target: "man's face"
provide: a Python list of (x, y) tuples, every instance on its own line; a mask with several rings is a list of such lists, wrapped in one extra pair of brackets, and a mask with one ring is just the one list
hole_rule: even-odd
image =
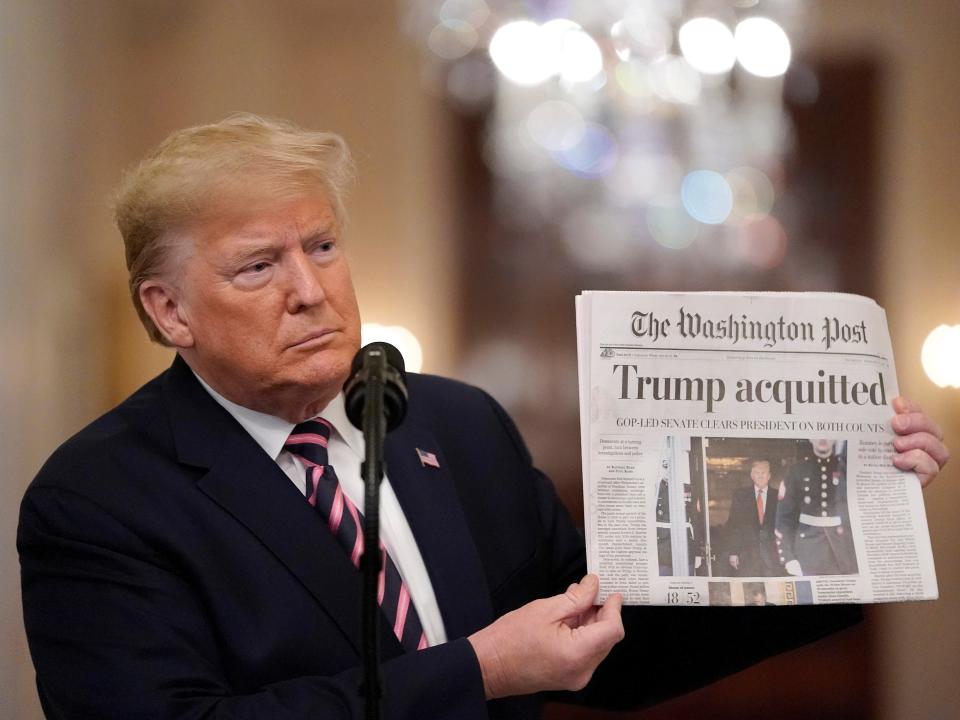
[(755, 486), (760, 489), (764, 489), (768, 486), (770, 478), (770, 467), (768, 462), (764, 461), (753, 462), (750, 473), (750, 476)]
[(360, 342), (360, 319), (355, 293), (332, 209), (324, 197), (318, 194), (238, 217), (214, 219), (201, 225), (193, 235), (197, 238), (194, 253), (186, 262), (179, 286), (179, 310), (192, 335), (192, 346), (180, 349), (185, 359), (216, 390), (229, 399), (253, 409), (299, 421), (304, 412), (316, 413), (340, 391)]
[(831, 439), (812, 439), (810, 440), (815, 456), (822, 458), (826, 458), (833, 454), (834, 450), (835, 441)]

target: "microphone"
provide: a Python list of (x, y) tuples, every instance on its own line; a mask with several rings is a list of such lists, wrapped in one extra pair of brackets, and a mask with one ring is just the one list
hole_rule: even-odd
[(368, 386), (375, 384), (383, 387), (383, 410), (386, 421), (386, 431), (389, 432), (399, 426), (406, 413), (408, 398), (404, 360), (399, 350), (391, 344), (383, 342), (373, 342), (360, 349), (353, 359), (350, 377), (344, 385), (345, 405), (347, 415), (352, 424), (363, 431), (365, 409)]
[(379, 491), (384, 472), (384, 435), (399, 426), (406, 412), (408, 396), (402, 355), (397, 348), (385, 342), (374, 342), (362, 347), (353, 360), (351, 374), (344, 387), (346, 413), (351, 423), (364, 433), (365, 457), (361, 467), (364, 484), (363, 553), (360, 563), (363, 578), (361, 612), (361, 624), (363, 644), (363, 680), (362, 691), (365, 701), (366, 718), (374, 720), (380, 717), (381, 683), (379, 665), (379, 626), (381, 619), (378, 601), (378, 577), (380, 569), (379, 536)]

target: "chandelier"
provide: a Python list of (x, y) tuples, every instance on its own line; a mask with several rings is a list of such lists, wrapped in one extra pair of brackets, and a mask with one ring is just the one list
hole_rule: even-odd
[(497, 179), (500, 220), (520, 228), (555, 223), (571, 260), (587, 270), (614, 271), (630, 253), (642, 252), (645, 244), (680, 253), (708, 253), (716, 263), (748, 265), (760, 271), (778, 266), (787, 250), (788, 238), (776, 207), (783, 179), (782, 160), (791, 151), (792, 127), (784, 105), (785, 90), (794, 103), (812, 103), (818, 94), (815, 75), (792, 59), (805, 12), (800, 0), (721, 0), (701, 3), (675, 0), (407, 0), (404, 30), (421, 46), (425, 78), (463, 113), (487, 112), (484, 158)]

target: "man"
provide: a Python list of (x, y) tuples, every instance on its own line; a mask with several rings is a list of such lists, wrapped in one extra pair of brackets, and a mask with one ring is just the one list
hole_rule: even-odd
[(783, 574), (774, 542), (774, 522), (776, 517), (777, 495), (769, 490), (770, 464), (767, 459), (754, 459), (750, 466), (751, 485), (734, 491), (727, 527), (730, 537), (728, 564), (734, 572), (743, 577), (777, 576)]
[(836, 453), (836, 442), (829, 439), (813, 439), (809, 441), (811, 451), (789, 469), (780, 490), (776, 524), (777, 545), (779, 560), (785, 571), (791, 575), (820, 575), (857, 574), (858, 566), (850, 526), (847, 504), (846, 465), (845, 453)]
[[(268, 718), (272, 720), (361, 717), (359, 587), (356, 524), (363, 507), (358, 468), (363, 439), (345, 422), (341, 389), (359, 342), (359, 315), (342, 242), (342, 189), (350, 180), (349, 159), (340, 138), (246, 115), (175, 133), (127, 177), (119, 195), (116, 217), (125, 243), (133, 301), (152, 339), (177, 349), (173, 367), (64, 444), (48, 461), (24, 496), (19, 531), (25, 621), (43, 709), (49, 718)], [(382, 491), (382, 646), (385, 718), (537, 718), (541, 691), (584, 689), (571, 699), (623, 707), (665, 698), (856, 621), (857, 612), (839, 607), (765, 618), (690, 616), (678, 620), (678, 609), (641, 609), (627, 616), (627, 643), (617, 594), (595, 608), (598, 581), (585, 573), (583, 542), (546, 478), (534, 469), (512, 422), (491, 398), (475, 388), (439, 378), (411, 375), (408, 416), (386, 441), (387, 476)], [(725, 662), (692, 667), (686, 644), (675, 642), (676, 624), (723, 646), (751, 648)], [(924, 415), (910, 412), (912, 444), (933, 475), (941, 447)]]

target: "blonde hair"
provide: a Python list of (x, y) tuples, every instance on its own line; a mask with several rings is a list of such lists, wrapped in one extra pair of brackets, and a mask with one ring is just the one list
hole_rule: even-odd
[(336, 134), (304, 130), (291, 123), (244, 113), (234, 115), (216, 123), (183, 129), (168, 136), (153, 153), (124, 175), (115, 199), (115, 220), (124, 241), (131, 297), (138, 314), (152, 341), (169, 345), (143, 307), (138, 292), (144, 281), (170, 273), (174, 251), (185, 245), (184, 234), (205, 219), (251, 207), (256, 203), (323, 192), (341, 229), (346, 221), (344, 198), (354, 178), (354, 167), (346, 143)]

